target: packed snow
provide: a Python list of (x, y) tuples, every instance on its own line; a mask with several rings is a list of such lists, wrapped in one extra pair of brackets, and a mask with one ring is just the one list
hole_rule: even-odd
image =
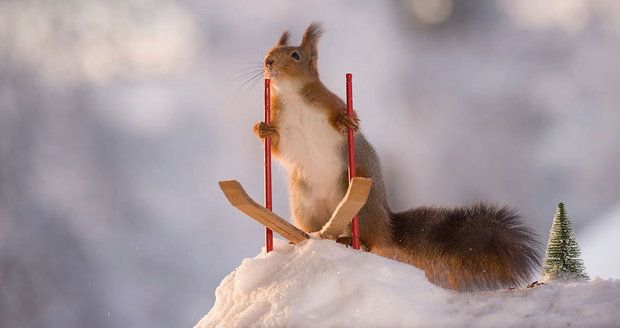
[(309, 327), (335, 327), (339, 326), (376, 327), (430, 326), (437, 327), (524, 327), (594, 326), (599, 327), (617, 326), (620, 322), (620, 280), (604, 280), (596, 278), (590, 282), (545, 284), (534, 288), (480, 293), (460, 293), (440, 288), (427, 281), (424, 272), (414, 267), (369, 253), (352, 250), (328, 240), (311, 239), (296, 246), (277, 241), (273, 252), (260, 254), (253, 259), (244, 259), (241, 265), (224, 279), (216, 291), (216, 303), (207, 315), (198, 322), (195, 328), (219, 327), (282, 326)]

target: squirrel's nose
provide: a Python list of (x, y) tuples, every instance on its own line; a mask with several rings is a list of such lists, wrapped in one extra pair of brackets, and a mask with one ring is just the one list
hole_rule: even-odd
[(267, 58), (265, 61), (266, 66), (269, 68), (271, 68), (271, 66), (272, 66), (274, 62), (273, 58)]

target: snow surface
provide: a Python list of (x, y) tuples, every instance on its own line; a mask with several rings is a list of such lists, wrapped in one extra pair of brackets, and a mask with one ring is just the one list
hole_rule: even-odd
[(253, 259), (244, 259), (241, 265), (224, 279), (216, 291), (216, 301), (214, 306), (194, 328), (263, 326), (326, 327), (352, 326), (365, 327), (400, 327), (405, 326), (466, 327), (555, 327), (576, 326), (617, 327), (620, 323), (620, 280), (604, 280), (596, 278), (591, 282), (563, 284), (547, 284), (532, 289), (476, 293), (459, 293), (437, 287), (426, 280), (424, 272), (414, 267), (364, 252), (358, 252), (327, 240), (312, 239), (295, 246), (278, 241), (273, 252), (260, 254)]

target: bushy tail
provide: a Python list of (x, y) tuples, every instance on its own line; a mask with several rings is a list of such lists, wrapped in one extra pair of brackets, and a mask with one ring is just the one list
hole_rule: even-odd
[(425, 270), (430, 281), (443, 287), (464, 291), (493, 290), (520, 286), (531, 281), (531, 277), (540, 267), (540, 244), (536, 236), (530, 229), (523, 225), (518, 215), (507, 207), (499, 207), (482, 203), (464, 207), (451, 209), (423, 207), (392, 214), (392, 235), (393, 247), (383, 255), (414, 265)]

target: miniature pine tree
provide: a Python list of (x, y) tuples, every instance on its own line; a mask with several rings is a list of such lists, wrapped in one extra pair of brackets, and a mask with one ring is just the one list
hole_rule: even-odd
[(544, 275), (547, 280), (558, 280), (589, 279), (584, 266), (583, 262), (580, 257), (581, 251), (573, 234), (571, 222), (566, 213), (565, 207), (563, 203), (559, 203), (556, 212), (551, 229), (547, 249), (546, 258), (544, 264)]

